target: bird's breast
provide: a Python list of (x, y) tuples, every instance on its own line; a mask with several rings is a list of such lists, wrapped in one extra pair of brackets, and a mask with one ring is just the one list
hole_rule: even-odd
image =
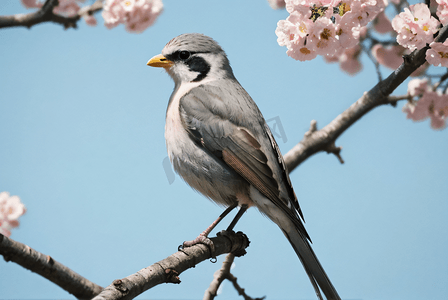
[(176, 172), (193, 188), (212, 200), (221, 205), (227, 206), (233, 204), (238, 193), (245, 193), (248, 188), (248, 184), (241, 177), (228, 167), (225, 163), (218, 159), (193, 141), (188, 134), (181, 119), (179, 108), (181, 98), (190, 90), (200, 84), (187, 84), (176, 89), (171, 97), (166, 116), (165, 135), (167, 149), (170, 160)]

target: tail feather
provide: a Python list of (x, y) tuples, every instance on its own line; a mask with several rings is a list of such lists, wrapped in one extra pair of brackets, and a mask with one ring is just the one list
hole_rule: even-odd
[(319, 299), (323, 300), (321, 290), (325, 296), (327, 300), (341, 300), (338, 294), (317, 258), (308, 241), (300, 234), (298, 230), (292, 230), (287, 232), (282, 229), (283, 232), (289, 241), (303, 265), (306, 272), (309, 277), (312, 284)]

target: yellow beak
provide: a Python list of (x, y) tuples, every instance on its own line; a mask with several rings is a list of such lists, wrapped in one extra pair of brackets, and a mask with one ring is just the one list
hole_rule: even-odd
[(166, 58), (161, 54), (160, 54), (151, 58), (147, 63), (148, 66), (155, 67), (160, 67), (167, 68), (171, 67), (174, 63)]

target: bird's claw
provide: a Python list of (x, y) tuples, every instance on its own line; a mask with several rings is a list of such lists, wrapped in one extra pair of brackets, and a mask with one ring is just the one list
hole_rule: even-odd
[(184, 241), (182, 245), (179, 246), (179, 251), (188, 247), (195, 246), (193, 245), (199, 244), (203, 244), (209, 247), (211, 254), (212, 259), (216, 260), (215, 252), (215, 248), (214, 243), (211, 241), (212, 240), (205, 235), (201, 234), (198, 237), (193, 240), (189, 241)]

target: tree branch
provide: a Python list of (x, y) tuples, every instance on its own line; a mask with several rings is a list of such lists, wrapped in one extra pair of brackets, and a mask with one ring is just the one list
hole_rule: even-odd
[[(244, 300), (254, 300), (254, 299), (247, 295), (244, 289), (240, 287), (237, 282), (237, 278), (230, 272), (231, 267), (234, 261), (235, 256), (233, 253), (229, 253), (226, 257), (225, 261), (222, 263), (222, 267), (214, 273), (214, 278), (207, 289), (204, 294), (203, 300), (213, 300), (217, 296), (217, 292), (220, 286), (225, 279), (227, 279), (232, 282), (239, 295), (243, 296)], [(255, 298), (255, 300), (263, 300), (265, 297), (260, 298)]]
[[(52, 257), (41, 253), (25, 245), (0, 234), (0, 254), (4, 256), (5, 261), (12, 261), (31, 271), (36, 273), (51, 281), (79, 299), (110, 299), (132, 299), (147, 290), (161, 283), (180, 283), (179, 274), (188, 269), (194, 267), (204, 260), (212, 258), (210, 250), (207, 246), (200, 244), (190, 247), (184, 249), (175, 253), (167, 258), (123, 279), (117, 279), (109, 286), (104, 289), (76, 273), (67, 267), (54, 260)], [(246, 253), (245, 249), (249, 246), (249, 241), (246, 235), (241, 232), (234, 232), (222, 231), (217, 234), (217, 237), (211, 239), (215, 246), (215, 251), (214, 255), (218, 256), (225, 253), (232, 253), (233, 256), (242, 256)]]
[(51, 22), (56, 23), (62, 25), (64, 29), (73, 28), (77, 28), (77, 23), (83, 15), (91, 15), (102, 10), (103, 6), (102, 1), (98, 0), (91, 5), (83, 7), (79, 10), (75, 16), (70, 17), (66, 17), (59, 15), (53, 13), (53, 8), (59, 5), (59, 0), (47, 0), (41, 9), (35, 12), (27, 14), (19, 14), (8, 16), (0, 16), (0, 28), (13, 27), (21, 27), (21, 26), (29, 28), (37, 24), (47, 22)]
[(241, 288), (237, 282), (237, 278), (232, 274), (230, 272), (227, 276), (227, 279), (232, 282), (239, 295), (244, 296), (242, 297), (246, 300), (262, 300), (266, 298), (266, 296), (264, 296), (260, 298), (255, 298), (255, 299), (251, 297), (246, 294), (244, 288)]
[[(401, 66), (369, 91), (364, 93), (362, 97), (360, 98), (341, 114), (319, 131), (313, 123), (314, 130), (310, 129), (305, 135), (303, 139), (284, 156), (285, 162), (290, 172), (300, 164), (311, 156), (321, 151), (325, 151), (336, 154), (342, 163), (339, 153), (341, 148), (335, 146), (335, 141), (342, 133), (363, 116), (374, 108), (386, 104), (396, 103), (396, 101), (390, 101), (389, 96), (406, 78), (426, 61), (424, 57), (429, 46), (423, 48), (403, 57), (404, 61)], [(444, 42), (448, 36), (448, 26), (444, 26), (435, 40), (437, 42)]]
[(72, 270), (56, 261), (50, 256), (41, 253), (33, 249), (28, 246), (13, 240), (1, 234), (0, 235), (0, 254), (4, 256), (5, 261), (12, 261), (31, 271), (36, 273), (51, 281), (79, 299), (90, 299), (101, 292), (103, 288), (78, 274)]
[(229, 273), (230, 275), (230, 269), (235, 257), (232, 253), (229, 253), (226, 257), (226, 258), (222, 264), (222, 267), (214, 273), (214, 277), (212, 281), (207, 289), (204, 294), (203, 300), (212, 300), (217, 296), (217, 292), (221, 284), (226, 278)]
[[(189, 247), (175, 253), (167, 258), (137, 272), (125, 278), (116, 280), (92, 300), (103, 300), (132, 299), (147, 290), (161, 283), (180, 283), (179, 275), (186, 270), (193, 267), (204, 260), (212, 258), (209, 248), (201, 243), (194, 246)], [(236, 233), (232, 232), (223, 231), (218, 233), (218, 237), (211, 239), (215, 246), (215, 255), (217, 256), (226, 253), (233, 253), (237, 256), (241, 256), (246, 253), (244, 249), (248, 247), (249, 241), (245, 235), (240, 232)]]

